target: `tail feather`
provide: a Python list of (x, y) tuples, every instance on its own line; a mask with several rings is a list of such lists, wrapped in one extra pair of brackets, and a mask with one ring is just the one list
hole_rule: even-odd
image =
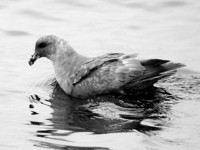
[(141, 63), (145, 68), (146, 69), (141, 77), (136, 80), (138, 81), (133, 81), (126, 85), (126, 89), (129, 91), (137, 90), (141, 90), (147, 88), (151, 86), (159, 80), (163, 78), (169, 77), (175, 73), (176, 73), (177, 69), (185, 66), (184, 64), (178, 63), (173, 63), (167, 60), (153, 59), (149, 59), (151, 60), (145, 60), (141, 61)]
[(184, 64), (178, 63), (177, 63), (170, 62), (166, 63), (162, 65), (165, 70), (173, 70), (186, 66)]
[(140, 63), (144, 66), (158, 66), (165, 63), (170, 62), (169, 60), (153, 59), (149, 59), (147, 60), (141, 60)]
[[(163, 73), (170, 71), (175, 70), (177, 69), (185, 66), (184, 64), (178, 63), (166, 62), (166, 63), (158, 65), (152, 64), (154, 65), (149, 65), (149, 64), (145, 66), (146, 70), (143, 75), (140, 79), (142, 80), (149, 79), (156, 76), (159, 76)], [(160, 60), (159, 61), (160, 63)]]
[(176, 73), (178, 71), (174, 70), (172, 71), (170, 71), (162, 73), (157, 76), (156, 76), (139, 81), (141, 82), (152, 81), (156, 80), (155, 81), (163, 78), (168, 77)]

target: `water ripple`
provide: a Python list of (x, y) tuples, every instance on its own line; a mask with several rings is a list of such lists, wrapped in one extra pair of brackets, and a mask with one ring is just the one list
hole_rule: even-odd
[(4, 34), (8, 35), (9, 36), (26, 36), (31, 34), (29, 33), (24, 31), (16, 30), (8, 30), (0, 29), (0, 31)]
[(23, 9), (25, 10), (20, 10), (20, 13), (24, 15), (27, 15), (34, 18), (38, 19), (42, 19), (54, 21), (63, 21), (63, 19), (56, 17), (45, 14), (45, 13), (33, 10)]

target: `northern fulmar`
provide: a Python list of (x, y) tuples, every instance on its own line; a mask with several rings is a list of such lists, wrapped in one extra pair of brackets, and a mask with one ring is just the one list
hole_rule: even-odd
[(156, 59), (137, 59), (137, 54), (110, 53), (97, 57), (86, 57), (79, 54), (69, 45), (67, 41), (63, 39), (53, 35), (48, 35), (42, 37), (37, 40), (35, 47), (35, 52), (32, 56), (29, 61), (29, 65), (32, 65), (38, 58), (45, 57), (52, 61), (55, 73), (55, 77), (58, 83), (63, 90), (69, 95), (79, 98), (84, 98), (98, 95), (114, 93), (132, 93), (152, 87), (154, 83), (161, 79), (169, 76), (175, 73), (177, 69), (184, 66), (183, 64), (179, 63), (173, 63), (168, 60)]

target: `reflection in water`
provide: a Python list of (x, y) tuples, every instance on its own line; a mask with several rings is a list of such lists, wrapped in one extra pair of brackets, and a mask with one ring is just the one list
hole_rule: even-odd
[[(178, 98), (167, 92), (161, 88), (153, 88), (146, 92), (137, 93), (133, 95), (128, 95), (124, 96), (118, 95), (106, 95), (92, 98), (88, 99), (79, 99), (73, 98), (65, 94), (62, 90), (56, 83), (52, 84), (53, 90), (50, 99), (43, 99), (41, 95), (35, 94), (29, 96), (30, 102), (29, 108), (30, 108), (32, 116), (40, 115), (43, 112), (35, 111), (35, 104), (39, 104), (52, 109), (51, 115), (47, 117), (42, 121), (36, 121), (31, 120), (30, 122), (32, 125), (43, 126), (43, 129), (39, 128), (36, 132), (37, 137), (47, 138), (66, 137), (78, 132), (90, 132), (94, 134), (99, 134), (121, 132), (130, 132), (136, 130), (143, 133), (147, 133), (150, 131), (161, 130), (166, 120), (170, 115), (166, 115), (170, 112), (170, 104), (176, 101)], [(38, 141), (34, 141), (37, 146), (44, 147), (53, 147), (59, 149), (63, 148), (67, 145), (55, 145), (50, 142)], [(103, 149), (105, 148), (93, 147), (92, 149)], [(73, 149), (78, 149), (78, 147), (73, 147)], [(91, 149), (88, 146), (86, 149)], [(51, 122), (46, 123), (47, 120)], [(65, 141), (67, 139), (61, 139)]]

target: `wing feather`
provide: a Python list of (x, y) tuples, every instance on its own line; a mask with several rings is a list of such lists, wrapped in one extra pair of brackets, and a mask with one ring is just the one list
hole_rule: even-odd
[(118, 58), (124, 54), (122, 53), (111, 53), (98, 57), (94, 58), (84, 63), (78, 71), (70, 77), (71, 81), (72, 81), (73, 85), (75, 85), (80, 82), (95, 70), (99, 68), (103, 65), (108, 62), (117, 61), (120, 59)]

